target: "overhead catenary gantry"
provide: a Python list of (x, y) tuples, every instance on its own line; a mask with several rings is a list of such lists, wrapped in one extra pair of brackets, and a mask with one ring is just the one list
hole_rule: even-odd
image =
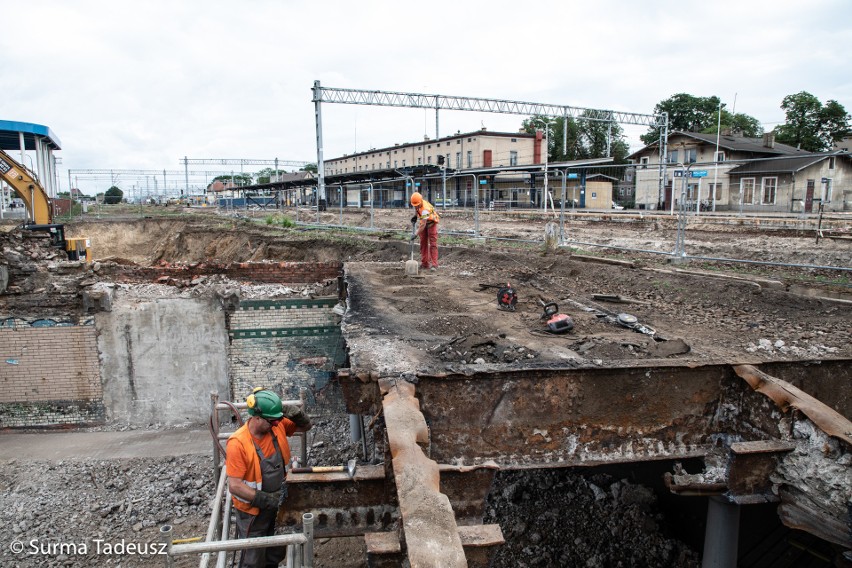
[[(104, 180), (112, 186), (119, 184), (119, 180), (123, 178), (126, 183), (133, 183), (137, 185), (140, 192), (144, 189), (146, 193), (150, 194), (152, 189), (155, 194), (164, 193), (169, 193), (170, 189), (176, 195), (183, 191), (190, 195), (190, 176), (199, 188), (204, 189), (209, 184), (211, 177), (224, 176), (234, 173), (219, 168), (208, 170), (163, 170), (145, 169), (68, 169), (68, 176), (69, 187), (73, 187), (75, 182), (82, 180), (88, 180), (97, 181)], [(178, 186), (178, 182), (183, 182), (185, 185), (184, 189)]]
[[(436, 113), (436, 139), (440, 138), (439, 133), (439, 110), (449, 110), (483, 112), (531, 116), (534, 115), (631, 124), (660, 128), (661, 136), (661, 147), (664, 153), (668, 130), (668, 117), (666, 113), (658, 114), (646, 114), (588, 108), (554, 104), (433, 94), (411, 93), (322, 87), (318, 79), (312, 88), (316, 122), (318, 182), (318, 198), (325, 199), (324, 165), (322, 135), (321, 102), (330, 103), (398, 107), (434, 109)], [(664, 168), (661, 172), (661, 180), (664, 176)]]

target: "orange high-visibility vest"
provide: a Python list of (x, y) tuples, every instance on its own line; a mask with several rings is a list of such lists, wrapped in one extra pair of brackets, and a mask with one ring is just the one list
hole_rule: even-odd
[[(246, 472), (243, 480), (248, 486), (261, 491), (262, 475), (258, 456), (246, 423), (230, 436), (227, 444), (226, 465), (244, 460), (246, 467)], [(273, 427), (271, 433), (275, 434), (282, 453), (283, 464), (286, 468), (290, 463), (291, 455), (287, 435), (292, 435), (296, 430), (296, 424), (285, 417), (279, 424)], [(259, 515), (260, 509), (256, 507), (252, 507), (249, 502), (232, 494), (233, 503), (236, 508), (252, 515)], [(239, 445), (243, 451), (239, 451), (234, 445)], [(263, 450), (263, 446), (258, 444)]]
[(439, 217), (433, 205), (424, 199), (419, 206), (415, 207), (415, 211), (420, 222), (421, 226), (428, 222), (439, 223)]

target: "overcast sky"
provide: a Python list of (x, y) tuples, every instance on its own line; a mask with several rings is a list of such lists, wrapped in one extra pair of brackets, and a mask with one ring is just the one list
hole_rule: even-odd
[[(182, 1), (0, 0), (0, 119), (48, 125), (62, 142), (60, 184), (67, 191), (67, 169), (182, 169), (182, 157), (270, 159), (316, 161), (316, 136), (310, 86), (318, 79), (322, 86), (491, 98), (651, 113), (656, 103), (676, 93), (720, 97), (728, 108), (756, 117), (768, 131), (785, 118), (779, 104), (786, 95), (806, 90), (824, 102), (832, 98), (852, 111), (852, 3), (848, 0), (717, 0), (712, 2), (607, 0), (507, 1), (433, 0), (425, 2), (343, 1)], [(325, 158), (435, 136), (435, 112), (409, 109), (323, 104)], [(440, 116), (440, 135), (477, 129), (515, 131), (523, 116), (443, 111)], [(638, 149), (640, 129), (627, 130), (632, 147)]]

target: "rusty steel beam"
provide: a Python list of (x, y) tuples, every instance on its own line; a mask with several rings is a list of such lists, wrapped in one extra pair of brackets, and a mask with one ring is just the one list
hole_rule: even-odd
[(310, 512), (315, 516), (315, 535), (319, 537), (350, 536), (363, 534), (368, 532), (389, 530), (399, 519), (399, 515), (395, 489), (392, 482), (388, 482), (383, 466), (359, 466), (351, 479), (345, 472), (322, 473), (289, 473), (287, 477), (288, 494), (285, 506), (279, 510), (278, 524), (291, 527), (299, 524), (303, 513)]
[(440, 472), (440, 491), (450, 499), (457, 525), (481, 525), (485, 514), (485, 503), (499, 467), (492, 462), (480, 466), (468, 467), (440, 464), (439, 468)]
[[(312, 512), (315, 518), (315, 534), (321, 537), (354, 536), (374, 532), (386, 531), (399, 520), (399, 511), (393, 477), (381, 466), (359, 466), (351, 480), (345, 472), (317, 473), (289, 473), (287, 479), (288, 495), (285, 507), (279, 511), (278, 523), (290, 527), (299, 525), (303, 513)], [(494, 463), (467, 467), (443, 464), (438, 466), (440, 477), (440, 490), (449, 500), (458, 525), (481, 525), (484, 517), (486, 500), (492, 486), (494, 478), (499, 468)]]
[[(751, 391), (728, 364), (692, 367), (678, 366), (595, 369), (555, 369), (418, 376), (417, 390), (423, 414), (431, 430), (431, 457), (440, 463), (474, 464), (493, 459), (501, 468), (581, 467), (593, 465), (701, 457), (715, 445), (719, 436), (734, 432), (740, 442), (778, 438), (778, 425), (773, 405)], [(813, 375), (837, 372), (843, 365), (810, 366)], [(834, 384), (850, 390), (839, 377)], [(850, 375), (847, 365), (840, 377)]]
[(725, 382), (734, 387), (729, 366), (709, 366), (696, 368), (670, 367), (659, 368), (542, 370), (484, 374), (469, 376), (418, 377), (418, 396), (431, 431), (432, 457), (441, 463), (475, 463), (493, 459), (503, 468), (581, 466), (703, 456), (717, 429), (717, 411), (725, 393)]
[(728, 465), (728, 492), (730, 499), (739, 504), (745, 504), (777, 501), (777, 496), (773, 495), (770, 476), (775, 470), (779, 454), (791, 451), (795, 448), (795, 444), (776, 440), (732, 443), (730, 447), (730, 457)]

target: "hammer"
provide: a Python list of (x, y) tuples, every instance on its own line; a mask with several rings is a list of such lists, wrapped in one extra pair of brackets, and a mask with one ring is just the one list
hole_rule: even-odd
[(345, 466), (325, 466), (303, 467), (295, 467), (290, 470), (293, 473), (321, 473), (342, 472), (346, 472), (350, 478), (353, 478), (356, 470), (356, 459), (350, 459)]

